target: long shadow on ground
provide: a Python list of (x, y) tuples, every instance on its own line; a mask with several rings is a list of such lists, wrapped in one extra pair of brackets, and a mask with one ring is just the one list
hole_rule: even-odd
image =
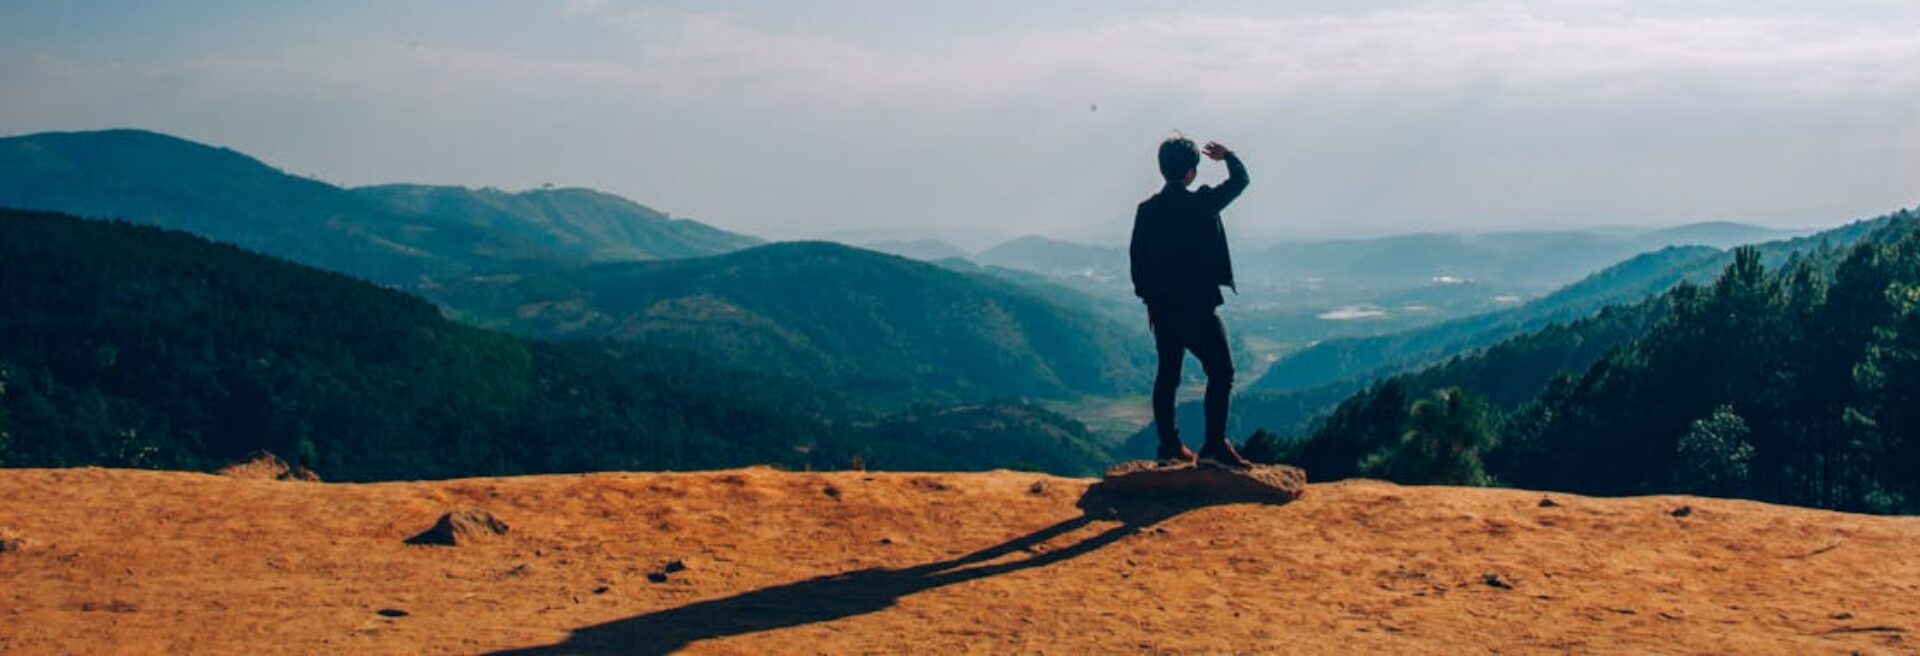
[[(1077, 502), (1083, 515), (985, 549), (952, 559), (903, 569), (868, 569), (826, 576), (664, 610), (576, 630), (567, 641), (554, 645), (498, 652), (502, 654), (566, 654), (591, 653), (660, 654), (676, 651), (698, 641), (829, 621), (885, 610), (905, 596), (940, 587), (1059, 563), (1099, 549), (1181, 513), (1204, 506), (1246, 500), (1232, 497), (1179, 498), (1111, 492), (1096, 485)], [(1121, 524), (1079, 542), (1005, 563), (983, 564), (1025, 551), (1101, 520), (1119, 520)]]

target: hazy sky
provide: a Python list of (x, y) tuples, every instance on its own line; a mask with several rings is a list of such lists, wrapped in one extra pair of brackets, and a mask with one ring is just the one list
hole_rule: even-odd
[(138, 126), (237, 149), (290, 171), (346, 185), (404, 181), (522, 189), (549, 182), (610, 190), (674, 214), (771, 237), (815, 236), (857, 227), (965, 237), (1031, 233), (1122, 243), (1134, 204), (1157, 186), (1151, 150), (1171, 130), (1230, 144), (1248, 161), (1255, 183), (1227, 220), (1239, 237), (1320, 236), (1442, 229), (1646, 225), (1721, 218), (1785, 226), (1829, 225), (1920, 203), (1920, 3), (1902, 0), (1817, 2), (1626, 0), (1439, 3), (1338, 0), (1315, 2), (962, 2), (507, 0), (325, 2), (0, 0), (0, 133)]

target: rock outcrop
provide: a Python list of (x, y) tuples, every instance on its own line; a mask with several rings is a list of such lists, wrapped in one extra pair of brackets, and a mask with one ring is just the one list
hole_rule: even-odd
[(1218, 502), (1248, 501), (1253, 502), (1284, 503), (1299, 498), (1306, 490), (1306, 476), (1304, 471), (1296, 467), (1281, 465), (1260, 465), (1248, 470), (1237, 470), (1187, 464), (1175, 465), (1161, 465), (1152, 461), (1132, 461), (1110, 468), (1101, 482), (1093, 489), (1114, 494), (1153, 494), (1192, 497), (1195, 501)]
[(290, 465), (270, 452), (258, 451), (244, 460), (219, 469), (216, 474), (227, 477), (254, 480), (268, 480), (314, 482), (321, 482), (320, 476), (306, 467)]
[(457, 546), (492, 539), (506, 534), (510, 530), (506, 524), (485, 510), (470, 509), (451, 512), (443, 515), (428, 529), (407, 539), (406, 544), (420, 546)]

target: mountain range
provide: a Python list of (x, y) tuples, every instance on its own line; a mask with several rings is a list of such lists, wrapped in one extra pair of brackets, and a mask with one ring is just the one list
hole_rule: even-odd
[[(286, 173), (242, 154), (150, 132), (115, 130), (0, 138), (0, 205), (55, 210), (175, 229), (413, 293), (439, 305), (441, 314), (553, 344), (485, 332), (445, 339), (464, 355), (572, 363), (546, 366), (627, 369), (687, 368), (694, 384), (642, 383), (694, 396), (696, 388), (805, 386), (829, 391), (786, 404), (827, 423), (794, 423), (796, 436), (857, 427), (852, 443), (810, 438), (744, 449), (770, 461), (824, 466), (841, 457), (929, 463), (926, 442), (960, 439), (963, 424), (1031, 466), (1062, 470), (1105, 457), (1078, 426), (1021, 401), (1126, 397), (1146, 389), (1152, 354), (1126, 281), (1124, 250), (1027, 236), (970, 255), (942, 241), (903, 239), (869, 244), (919, 259), (823, 242), (766, 243), (593, 190), (549, 187), (521, 192), (405, 184), (344, 188)], [(1709, 280), (1731, 262), (1723, 247), (1788, 233), (1732, 223), (1701, 223), (1671, 229), (1407, 235), (1378, 239), (1283, 243), (1248, 250), (1238, 257), (1243, 296), (1228, 308), (1249, 379), (1234, 413), (1238, 435), (1259, 426), (1295, 436), (1311, 429), (1315, 418), (1377, 379), (1445, 363), (1507, 341), (1538, 335), (1546, 351), (1566, 347), (1565, 357), (1530, 359), (1576, 369), (1653, 317), (1643, 301), (1678, 285)], [(1768, 265), (1853, 243), (1877, 224), (1864, 222), (1810, 236), (1769, 242), (1754, 251)], [(206, 427), (173, 433), (136, 401), (121, 418), (192, 452)], [(16, 384), (36, 398), (125, 403), (93, 388)], [(493, 453), (496, 472), (581, 466)], [(1543, 370), (1516, 377), (1496, 366), (1475, 375), (1530, 389)], [(112, 452), (112, 432), (98, 426), (81, 444), (93, 454)], [(1028, 453), (1011, 441), (1038, 435), (1059, 448)], [(95, 255), (76, 234), (53, 230), (80, 257)], [(325, 284), (304, 283), (284, 289), (233, 292), (258, 299)], [(452, 424), (440, 433), (517, 431), (510, 422), (483, 429)], [(1516, 290), (1575, 282), (1524, 302)], [(1597, 317), (1615, 329), (1569, 340)], [(37, 406), (15, 414), (15, 423), (53, 416)], [(235, 274), (287, 278), (247, 262)], [(528, 389), (467, 372), (485, 388)], [(459, 370), (476, 364), (442, 353), (451, 365), (406, 364)], [(966, 466), (1005, 466), (1007, 461), (956, 456)], [(102, 234), (102, 242), (122, 246), (145, 239)], [(693, 449), (664, 461), (701, 463)], [(919, 437), (895, 442), (869, 429)], [(269, 427), (269, 431), (294, 436), (310, 429)], [(118, 345), (95, 354), (118, 362)], [(637, 416), (602, 398), (614, 415)], [(434, 324), (420, 332), (455, 334)], [(409, 316), (389, 308), (371, 316)]]
[(0, 139), (0, 206), (63, 212), (178, 229), (260, 252), (390, 285), (411, 285), (427, 279), (498, 269), (610, 259), (676, 257), (715, 254), (758, 243), (757, 239), (670, 217), (618, 197), (580, 189), (542, 190), (513, 194), (492, 190), (396, 185), (351, 190), (285, 173), (245, 154), (138, 129), (89, 132), (45, 133)]
[(1495, 281), (1515, 285), (1551, 287), (1571, 283), (1630, 257), (1673, 246), (1705, 246), (1723, 248), (1796, 236), (1803, 233), (1725, 222), (1707, 222), (1662, 229), (1605, 231), (1581, 230), (1411, 234), (1369, 239), (1283, 242), (1235, 258), (1245, 271), (1240, 277), (1252, 284), (1266, 279), (1277, 285), (1314, 279), (1376, 288), (1404, 286), (1442, 279)]
[(350, 191), (398, 214), (410, 216), (457, 216), (483, 230), (510, 234), (517, 241), (573, 259), (594, 262), (699, 257), (738, 250), (763, 243), (757, 238), (733, 233), (687, 219), (677, 219), (623, 197), (583, 188), (544, 188), (513, 193), (491, 188), (390, 184), (355, 188)]
[[(1444, 322), (1499, 311), (1541, 296), (1626, 259), (1665, 248), (1689, 246), (1721, 248), (1794, 236), (1803, 233), (1728, 222), (1704, 222), (1669, 228), (1620, 228), (1493, 232), (1421, 233), (1374, 238), (1276, 242), (1235, 241), (1236, 292), (1221, 310), (1237, 339), (1236, 354), (1248, 378), (1260, 377), (1266, 364), (1323, 341), (1390, 335)], [(1004, 277), (1018, 270), (1082, 293), (1131, 306), (1120, 320), (1137, 320), (1140, 309), (1132, 294), (1126, 249), (1031, 236), (1016, 238), (967, 257)]]
[(1146, 342), (1139, 329), (1101, 315), (1091, 300), (1055, 284), (1017, 285), (981, 272), (965, 273), (865, 250), (815, 243), (760, 246), (761, 240), (668, 215), (627, 199), (586, 189), (538, 189), (515, 193), (492, 189), (393, 184), (347, 189), (285, 173), (240, 153), (146, 131), (50, 133), (0, 139), (0, 206), (65, 212), (172, 228), (420, 294), (456, 316), (542, 338), (571, 339), (598, 337), (699, 350), (740, 368), (816, 379), (893, 404), (1034, 395), (1057, 398), (1112, 393), (1142, 384)]
[(972, 259), (982, 264), (1022, 270), (1056, 276), (1091, 278), (1100, 281), (1128, 281), (1128, 258), (1126, 248), (1089, 245), (1037, 236), (1024, 236), (1000, 244), (977, 253)]
[(924, 261), (933, 262), (956, 258), (963, 259), (970, 257), (971, 253), (947, 242), (935, 239), (891, 239), (863, 243), (858, 245), (866, 249)]
[[(1242, 292), (1258, 296), (1269, 290), (1297, 293), (1321, 287), (1364, 289), (1379, 291), (1417, 287), (1433, 281), (1483, 281), (1518, 287), (1552, 287), (1572, 282), (1629, 257), (1673, 246), (1705, 246), (1722, 249), (1803, 235), (1809, 231), (1784, 230), (1724, 221), (1710, 221), (1665, 228), (1487, 232), (1421, 233), (1370, 238), (1282, 241), (1265, 245), (1236, 244), (1235, 263)], [(969, 256), (939, 242), (888, 241), (882, 249), (922, 259), (962, 256), (983, 264), (1056, 276), (1126, 283), (1128, 255), (1124, 246), (1098, 246), (1032, 235), (1012, 239)]]

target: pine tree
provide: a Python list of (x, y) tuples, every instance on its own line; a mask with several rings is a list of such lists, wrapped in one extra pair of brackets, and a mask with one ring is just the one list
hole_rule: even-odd
[(1403, 483), (1487, 486), (1491, 481), (1483, 467), (1481, 456), (1496, 441), (1486, 404), (1457, 388), (1447, 388), (1436, 392), (1432, 397), (1415, 401), (1408, 411), (1408, 427), (1397, 443), (1370, 454), (1361, 464), (1361, 473)]
[(1296, 462), (1316, 480), (1337, 480), (1360, 475), (1359, 465), (1362, 458), (1379, 449), (1398, 442), (1404, 430), (1408, 408), (1408, 397), (1404, 386), (1396, 379), (1389, 379), (1341, 403), (1328, 418), (1324, 426), (1300, 447)]
[(1239, 450), (1242, 456), (1253, 462), (1263, 464), (1277, 464), (1284, 461), (1286, 454), (1286, 448), (1282, 445), (1278, 436), (1270, 431), (1260, 429), (1251, 434)]
[(1890, 289), (1888, 296), (1898, 304), (1897, 318), (1878, 331), (1865, 359), (1854, 371), (1859, 391), (1859, 402), (1847, 411), (1848, 424), (1862, 450), (1876, 456), (1871, 473), (1877, 483), (1864, 493), (1862, 503), (1869, 510), (1885, 512), (1915, 511), (1915, 501), (1920, 499), (1920, 284), (1901, 284)]
[(1754, 456), (1754, 448), (1748, 443), (1749, 425), (1729, 406), (1723, 405), (1716, 408), (1711, 415), (1694, 422), (1691, 429), (1677, 442), (1673, 475), (1673, 488), (1683, 492), (1721, 496), (1741, 496), (1747, 493), (1750, 465)]

